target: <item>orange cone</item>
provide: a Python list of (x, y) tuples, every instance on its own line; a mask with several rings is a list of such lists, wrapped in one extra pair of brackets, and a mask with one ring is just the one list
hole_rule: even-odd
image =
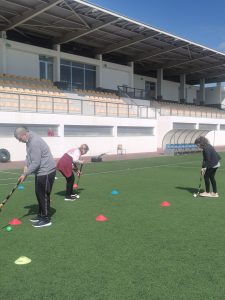
[(96, 221), (98, 221), (103, 222), (108, 220), (108, 218), (107, 218), (103, 215), (99, 215), (96, 217)]
[(160, 206), (165, 207), (167, 207), (171, 205), (170, 202), (165, 201), (161, 203)]
[(15, 218), (13, 219), (8, 223), (11, 225), (20, 225), (22, 222), (18, 219)]

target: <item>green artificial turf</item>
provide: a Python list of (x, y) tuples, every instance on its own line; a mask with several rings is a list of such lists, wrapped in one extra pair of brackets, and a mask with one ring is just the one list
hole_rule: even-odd
[[(65, 299), (92, 300), (136, 300), (140, 299), (167, 300), (188, 300), (225, 299), (225, 188), (224, 181), (225, 169), (223, 163), (216, 176), (220, 198), (194, 198), (193, 193), (198, 189), (201, 160), (201, 154), (185, 156), (166, 157), (99, 163), (92, 163), (85, 165), (79, 185), (80, 199), (73, 202), (64, 202), (65, 180), (58, 173), (52, 193), (52, 226), (45, 228), (33, 228), (29, 220), (37, 207), (34, 191), (33, 177), (29, 177), (24, 184), (25, 190), (16, 190), (0, 213), (0, 231), (1, 267), (0, 296), (2, 300)], [(21, 170), (0, 171), (0, 196), (2, 200), (11, 191)], [(12, 232), (6, 232), (4, 227), (12, 218), (19, 218), (23, 224), (14, 226)], [(17, 265), (13, 262), (21, 256), (26, 256), (33, 261), (26, 265)], [(108, 218), (108, 222), (96, 222), (95, 218), (101, 213)], [(171, 207), (160, 207), (162, 201), (171, 202)], [(112, 190), (120, 191), (118, 195), (111, 195)]]

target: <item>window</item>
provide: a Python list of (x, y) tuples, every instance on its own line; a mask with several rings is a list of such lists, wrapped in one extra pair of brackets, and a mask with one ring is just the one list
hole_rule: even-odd
[(72, 79), (71, 88), (73, 89), (77, 88), (80, 89), (84, 89), (84, 69), (80, 68), (77, 68), (73, 67), (72, 70)]
[(85, 72), (85, 88), (88, 89), (94, 89), (92, 88), (96, 86), (96, 73), (95, 71), (86, 69)]
[(95, 89), (96, 87), (96, 67), (92, 65), (75, 62), (73, 62), (65, 60), (61, 60), (61, 81), (68, 83), (68, 87), (71, 91), (72, 90), (76, 88), (81, 89)]
[(178, 123), (174, 122), (173, 125), (173, 129), (195, 129), (196, 127), (196, 123)]
[(52, 125), (45, 124), (41, 125), (33, 124), (0, 124), (0, 137), (12, 137), (14, 136), (14, 132), (17, 127), (23, 126), (27, 127), (30, 131), (33, 131), (39, 135), (43, 137), (47, 137), (49, 128), (51, 128), (54, 133), (55, 136), (59, 135), (58, 134), (58, 127), (59, 126), (50, 124)]
[(64, 128), (64, 135), (65, 137), (72, 136), (87, 136), (91, 137), (98, 136), (96, 137), (103, 136), (112, 136), (113, 132), (113, 128), (110, 126), (100, 126), (76, 125), (65, 125)]
[(150, 99), (155, 98), (156, 98), (156, 84), (155, 82), (145, 81), (145, 88), (146, 96), (150, 98)]
[(40, 79), (47, 79), (52, 81), (53, 79), (53, 58), (44, 56), (39, 56), (40, 70)]
[(153, 127), (134, 127), (122, 126), (118, 126), (117, 131), (117, 135), (120, 136), (153, 136)]

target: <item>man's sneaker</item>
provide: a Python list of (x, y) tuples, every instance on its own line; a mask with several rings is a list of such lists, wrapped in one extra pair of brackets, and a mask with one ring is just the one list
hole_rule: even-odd
[(211, 196), (212, 197), (219, 197), (219, 194), (217, 193), (213, 193), (212, 191)]
[(198, 194), (203, 197), (211, 197), (211, 193), (204, 192), (202, 193)]
[(79, 194), (71, 194), (70, 197), (72, 198), (79, 199), (80, 198)]
[(40, 217), (36, 216), (38, 217), (31, 218), (29, 219), (32, 223), (36, 223), (40, 221)]
[(63, 199), (66, 201), (75, 201), (77, 199), (71, 196), (67, 196)]
[(35, 223), (31, 226), (36, 227), (38, 227), (36, 228), (51, 226), (52, 225), (51, 221), (47, 220), (39, 220), (39, 222)]

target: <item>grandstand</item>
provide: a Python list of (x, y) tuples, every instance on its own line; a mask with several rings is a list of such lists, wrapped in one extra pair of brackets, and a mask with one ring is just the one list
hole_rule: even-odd
[[(224, 91), (221, 83), (225, 80), (225, 54), (216, 51), (106, 10), (81, 0), (68, 1), (64, 0), (51, 1), (33, 0), (27, 2), (20, 0), (5, 0), (1, 3), (0, 42), (0, 146), (9, 150), (12, 162), (24, 159), (24, 145), (20, 144), (16, 148), (13, 136), (14, 128), (19, 125), (25, 125), (40, 134), (51, 147), (54, 157), (59, 157), (73, 145), (87, 143), (90, 147), (90, 155), (97, 155), (101, 153), (118, 154), (118, 144), (128, 153), (154, 152), (159, 151), (177, 153), (189, 153), (196, 150), (193, 146), (193, 140), (186, 137), (185, 132), (194, 132), (195, 137), (204, 133), (215, 146), (225, 146), (224, 132), (225, 128)], [(53, 128), (54, 136), (48, 137), (48, 128)], [(184, 138), (177, 140), (177, 129)], [(169, 135), (171, 140), (166, 140)]]

